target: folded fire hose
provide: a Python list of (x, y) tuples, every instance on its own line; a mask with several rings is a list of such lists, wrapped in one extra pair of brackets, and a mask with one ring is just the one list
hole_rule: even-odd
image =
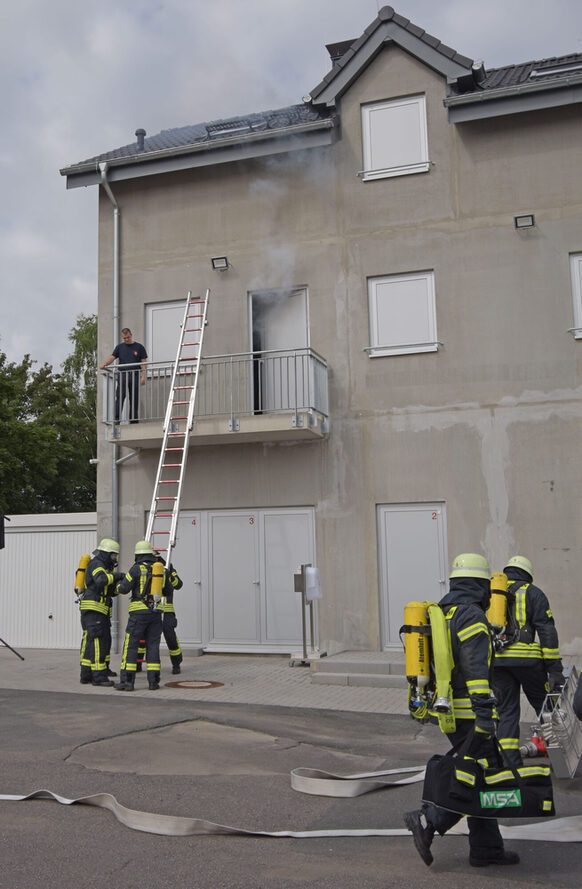
[[(218, 824), (203, 819), (166, 815), (135, 810), (123, 806), (110, 793), (100, 793), (74, 799), (69, 799), (44, 789), (25, 795), (0, 795), (0, 801), (25, 801), (35, 799), (50, 799), (65, 805), (79, 804), (104, 808), (110, 811), (120, 823), (131, 829), (154, 834), (170, 836), (221, 835), (256, 836), (280, 838), (368, 837), (392, 837), (411, 836), (406, 828), (334, 829), (310, 831), (260, 831)], [(424, 767), (409, 767), (378, 772), (340, 776), (318, 770), (298, 768), (291, 773), (291, 786), (297, 791), (317, 795), (349, 798), (382, 788), (398, 786), (423, 781)], [(501, 835), (508, 840), (534, 840), (554, 842), (582, 842), (582, 814), (537, 822), (508, 826), (500, 825)], [(464, 817), (447, 835), (463, 835), (468, 833), (467, 821)], [(405, 775), (399, 779), (390, 776)]]

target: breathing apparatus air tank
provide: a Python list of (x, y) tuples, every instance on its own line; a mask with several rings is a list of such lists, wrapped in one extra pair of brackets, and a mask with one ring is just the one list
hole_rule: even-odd
[(490, 605), (487, 614), (488, 621), (494, 628), (501, 628), (506, 626), (507, 622), (507, 593), (508, 579), (505, 573), (501, 572), (496, 572), (492, 574), (491, 583), (491, 594)]
[(421, 702), (421, 690), (428, 684), (430, 676), (430, 661), (429, 638), (428, 633), (421, 628), (428, 627), (429, 621), (425, 603), (419, 602), (409, 602), (404, 609), (404, 620), (406, 628), (405, 643), (405, 670), (407, 679), (415, 693), (419, 707)]
[(162, 594), (164, 583), (164, 578), (165, 572), (164, 563), (158, 559), (153, 563), (152, 568), (151, 597), (153, 597), (156, 608), (163, 610), (164, 602)]
[(85, 588), (85, 574), (88, 563), (89, 564), (91, 557), (89, 554), (83, 554), (80, 558), (78, 567), (76, 571), (74, 585), (74, 591), (78, 596)]

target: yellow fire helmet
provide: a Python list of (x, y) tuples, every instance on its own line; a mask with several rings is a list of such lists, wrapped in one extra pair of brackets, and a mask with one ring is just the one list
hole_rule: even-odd
[(473, 553), (464, 553), (457, 556), (453, 561), (450, 576), (450, 578), (461, 577), (469, 577), (480, 578), (490, 580), (491, 574), (488, 562), (486, 558), (479, 554)]
[(108, 538), (103, 538), (99, 543), (97, 549), (104, 552), (119, 554), (120, 550), (120, 546), (115, 540)]
[(154, 555), (153, 549), (149, 541), (145, 540), (141, 540), (136, 543), (134, 552), (136, 556), (141, 555)]
[(515, 555), (510, 558), (507, 563), (504, 570), (508, 570), (506, 569), (512, 567), (518, 568), (526, 572), (533, 578), (533, 566), (530, 560), (523, 556), (519, 555)]

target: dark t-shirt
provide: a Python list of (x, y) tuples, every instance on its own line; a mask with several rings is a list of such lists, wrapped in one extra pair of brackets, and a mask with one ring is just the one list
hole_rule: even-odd
[(148, 358), (144, 345), (137, 342), (130, 344), (123, 342), (115, 347), (112, 353), (115, 358), (118, 359), (120, 365), (131, 364), (136, 364)]

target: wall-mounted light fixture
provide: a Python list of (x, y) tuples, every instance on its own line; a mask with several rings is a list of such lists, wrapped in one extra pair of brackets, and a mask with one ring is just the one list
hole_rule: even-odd
[(522, 214), (514, 217), (514, 224), (516, 229), (530, 228), (535, 226), (535, 219), (534, 214)]
[(215, 270), (223, 271), (228, 269), (230, 267), (227, 256), (219, 256), (211, 258), (212, 268)]

